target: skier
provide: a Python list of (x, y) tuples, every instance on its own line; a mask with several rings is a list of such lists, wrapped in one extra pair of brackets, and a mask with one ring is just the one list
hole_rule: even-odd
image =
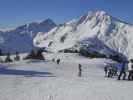
[(82, 75), (82, 65), (80, 63), (78, 66), (79, 73), (78, 74), (79, 77), (83, 76)]
[(118, 70), (118, 69), (115, 65), (113, 68), (113, 76), (118, 76), (118, 72), (117, 74)]
[(108, 67), (107, 64), (104, 68), (105, 76), (106, 78), (108, 70)]
[(20, 59), (19, 53), (17, 52), (16, 51), (16, 56), (14, 58), (15, 61), (19, 61)]
[(113, 76), (113, 69), (111, 65), (108, 67), (108, 77), (112, 78)]
[(125, 64), (126, 66), (125, 62), (123, 62), (119, 64), (120, 68), (121, 66), (120, 73), (118, 76), (118, 80), (120, 80), (122, 75), (124, 75), (123, 78), (124, 81), (126, 77), (126, 70), (125, 66), (126, 68)]
[(57, 59), (57, 63), (59, 66), (60, 62), (60, 59)]
[(128, 69), (129, 75), (128, 76), (128, 80), (133, 80), (133, 60), (132, 58), (128, 64)]

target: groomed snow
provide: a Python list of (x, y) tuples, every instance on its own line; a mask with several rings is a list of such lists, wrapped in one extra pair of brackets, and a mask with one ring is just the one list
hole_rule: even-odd
[[(104, 77), (103, 66), (104, 68), (105, 63), (111, 62), (110, 60), (102, 59), (91, 59), (82, 57), (77, 54), (64, 54), (60, 53), (62, 54), (44, 54), (47, 60), (48, 61), (42, 62), (44, 61), (23, 61), (17, 62), (10, 64), (3, 64), (10, 66), (7, 68), (1, 68), (0, 71), (0, 100), (132, 100), (133, 97), (132, 92), (133, 94), (133, 86), (131, 81), (120, 81), (116, 80), (116, 78), (109, 79)], [(81, 63), (83, 67), (83, 70), (82, 77), (78, 77), (78, 64)], [(61, 58), (61, 64), (58, 66), (55, 62), (49, 61), (53, 58)]]

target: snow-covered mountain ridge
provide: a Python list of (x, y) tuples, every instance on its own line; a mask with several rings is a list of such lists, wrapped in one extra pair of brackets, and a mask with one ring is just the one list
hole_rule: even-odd
[(95, 36), (98, 39), (111, 49), (112, 49), (125, 55), (129, 58), (132, 58), (133, 56), (133, 51), (132, 53), (133, 47), (133, 25), (129, 24), (109, 15), (109, 14), (104, 11), (91, 11), (87, 13), (79, 18), (75, 19), (72, 20), (62, 25), (56, 27), (47, 33), (46, 34), (40, 33), (34, 38), (34, 45), (38, 47), (47, 47), (49, 51), (57, 52), (57, 51), (73, 47), (74, 46), (78, 43), (79, 43), (89, 38), (94, 38), (95, 40)]
[(41, 22), (35, 22), (23, 25), (11, 30), (6, 31), (2, 32), (4, 31), (0, 31), (0, 48), (4, 54), (5, 53), (9, 52), (11, 53), (15, 53), (16, 51), (21, 52), (27, 52), (31, 50), (33, 47), (34, 49), (33, 43), (33, 39), (39, 31), (40, 32), (44, 32), (44, 33), (49, 31), (57, 25), (50, 19), (47, 19)]

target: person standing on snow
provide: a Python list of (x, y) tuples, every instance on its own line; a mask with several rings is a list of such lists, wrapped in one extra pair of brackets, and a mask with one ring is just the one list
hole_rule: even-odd
[(123, 62), (122, 63), (118, 65), (121, 67), (120, 74), (118, 76), (118, 80), (120, 80), (122, 75), (123, 75), (123, 80), (125, 80), (126, 76), (126, 64), (127, 63)]
[(82, 75), (82, 65), (80, 63), (78, 66), (79, 73), (78, 71), (78, 76), (81, 77)]
[(132, 58), (128, 64), (128, 69), (129, 75), (128, 76), (128, 80), (133, 80), (133, 60)]
[(106, 65), (105, 64), (104, 71), (105, 73), (105, 77), (107, 77), (108, 70), (108, 66)]
[(60, 59), (57, 59), (57, 63), (59, 66), (60, 62)]

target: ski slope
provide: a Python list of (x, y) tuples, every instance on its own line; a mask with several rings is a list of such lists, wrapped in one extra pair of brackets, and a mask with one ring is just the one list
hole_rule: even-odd
[[(2, 64), (5, 66), (9, 66), (5, 68), (4, 67), (0, 68), (0, 100), (132, 100), (133, 96), (132, 94), (133, 92), (133, 88), (132, 81), (117, 81), (116, 78), (108, 79), (110, 78), (105, 78), (104, 75), (103, 68), (106, 63), (112, 62), (112, 61), (105, 59), (93, 59), (85, 58), (76, 54), (67, 54), (60, 53), (56, 54), (44, 54), (47, 60), (48, 61), (38, 61), (32, 60), (16, 62), (8, 64)], [(82, 70), (83, 68), (82, 77), (78, 77), (78, 63), (82, 64)], [(57, 58), (61, 58), (61, 63), (62, 64), (58, 65), (50, 60), (54, 58), (57, 59)]]

